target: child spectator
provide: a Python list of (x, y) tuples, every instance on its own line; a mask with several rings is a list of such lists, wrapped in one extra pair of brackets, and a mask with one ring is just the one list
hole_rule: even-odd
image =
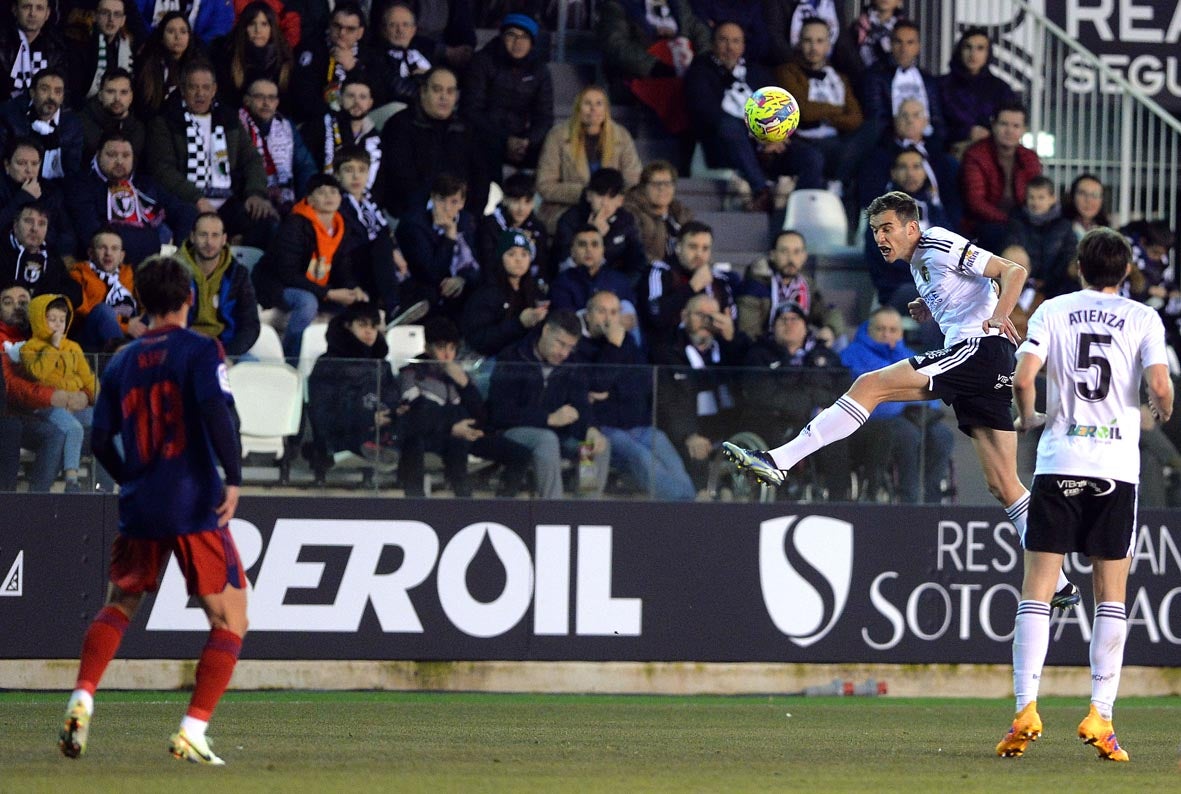
[(134, 293), (132, 266), (125, 261), (122, 239), (112, 228), (102, 228), (93, 235), (88, 249), (89, 260), (75, 263), (70, 273), (71, 278), (82, 287), (82, 302), (75, 313), (83, 322), (80, 336), (84, 349), (108, 352), (129, 339), (139, 338), (148, 328), (138, 316), (141, 312)]
[(526, 234), (513, 228), (502, 232), (488, 278), (465, 305), (461, 325), (466, 343), (475, 351), (486, 356), (496, 356), (504, 349), (520, 341), (547, 316), (549, 303), (546, 295), (531, 272), (532, 251), (531, 242)]
[(593, 225), (598, 229), (604, 240), (604, 256), (609, 267), (626, 275), (632, 283), (633, 288), (646, 271), (647, 264), (636, 218), (629, 210), (623, 208), (625, 181), (619, 169), (602, 167), (592, 175), (579, 203), (562, 213), (558, 220), (551, 260), (559, 270), (569, 266), (565, 261), (571, 254), (571, 244), (578, 229), (587, 224)]
[(28, 307), (32, 337), (21, 347), (20, 354), (22, 364), (31, 377), (40, 383), (58, 389), (83, 392), (87, 398), (87, 407), (72, 412), (65, 408), (49, 407), (37, 412), (67, 434), (63, 455), (66, 493), (81, 492), (78, 475), (85, 426), (91, 425), (97, 388), (96, 380), (80, 346), (66, 337), (73, 315), (73, 308), (68, 298), (55, 294), (44, 294), (33, 299)]
[(395, 244), (385, 216), (374, 200), (368, 185), (371, 160), (370, 153), (360, 145), (347, 145), (337, 151), (336, 176), (340, 181), (343, 197), (340, 212), (344, 219), (346, 230), (346, 242), (359, 284), (389, 316), (396, 312), (400, 298), (400, 284), (409, 274), (406, 261)]
[(535, 179), (527, 173), (518, 172), (504, 179), (502, 200), (491, 213), (480, 219), (477, 231), (477, 256), (481, 264), (495, 261), (495, 252), (502, 231), (512, 228), (522, 231), (531, 238), (535, 252), (532, 268), (533, 275), (547, 282), (552, 282), (556, 269), (556, 261), (549, 258), (550, 238), (544, 223), (534, 211)]
[(1018, 248), (1011, 247), (1000, 254), (1027, 267), (1031, 274), (1026, 287), (1032, 287), (1045, 299), (1075, 291), (1081, 288), (1076, 275), (1070, 272), (1077, 244), (1071, 221), (1063, 217), (1054, 183), (1047, 176), (1037, 176), (1027, 184), (1025, 204), (1015, 214), (1011, 226), (1011, 237)]
[(403, 429), (398, 475), (407, 496), (424, 497), (424, 452), (435, 452), (443, 458), (445, 475), (456, 497), (467, 498), (473, 493), (468, 480), (467, 462), (469, 454), (507, 464), (497, 496), (512, 496), (518, 491), (531, 456), (529, 449), (498, 434), (491, 434), (482, 429), (487, 417), (483, 400), (475, 384), (455, 359), (460, 339), (458, 328), (448, 318), (432, 318), (425, 325), (426, 352), (407, 364), (399, 373)]
[(331, 466), (335, 452), (350, 451), (377, 464), (389, 464), (394, 456), (394, 425), (400, 394), (390, 365), (386, 360), (388, 346), (380, 330), (381, 317), (377, 306), (365, 300), (349, 305), (329, 322), (326, 334), (327, 350), (317, 361), (308, 381), (308, 403), (313, 442), (305, 452), (319, 478)]

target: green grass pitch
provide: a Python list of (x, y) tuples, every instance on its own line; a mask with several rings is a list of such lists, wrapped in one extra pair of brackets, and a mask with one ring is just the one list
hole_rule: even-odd
[(1074, 736), (1077, 723), (1085, 715), (1086, 699), (1047, 699), (1039, 705), (1047, 731), (1023, 759), (996, 759), (992, 749), (1012, 719), (1010, 701), (946, 699), (739, 697), (683, 697), (400, 693), (259, 692), (227, 694), (209, 732), (227, 768), (202, 768), (172, 760), (165, 748), (188, 699), (180, 692), (100, 692), (87, 753), (80, 760), (63, 759), (55, 746), (66, 694), (0, 692), (0, 792), (291, 792), (566, 792), (712, 791), (1093, 792), (1181, 791), (1178, 744), (1181, 739), (1181, 698), (1130, 698), (1117, 704), (1116, 725), (1132, 763), (1102, 762)]

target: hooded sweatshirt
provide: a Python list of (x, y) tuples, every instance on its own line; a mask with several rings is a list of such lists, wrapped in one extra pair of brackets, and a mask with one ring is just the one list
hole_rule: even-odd
[(67, 303), (66, 329), (67, 333), (74, 316), (73, 306), (68, 297), (54, 294), (46, 294), (34, 297), (29, 306), (29, 318), (31, 329), (31, 338), (21, 349), (20, 353), (23, 366), (32, 378), (43, 384), (66, 391), (84, 391), (93, 405), (97, 391), (96, 379), (80, 346), (64, 336), (57, 348), (51, 343), (52, 334), (47, 325), (46, 316), (47, 306), (60, 297)]

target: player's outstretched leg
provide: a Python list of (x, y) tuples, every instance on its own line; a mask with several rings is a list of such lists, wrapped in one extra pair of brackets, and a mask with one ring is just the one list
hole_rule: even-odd
[(722, 451), (725, 456), (734, 463), (737, 470), (748, 475), (757, 482), (778, 487), (784, 482), (787, 472), (778, 467), (767, 451), (746, 449), (727, 441), (722, 443)]
[(1050, 602), (1051, 608), (1058, 610), (1065, 611), (1073, 607), (1081, 602), (1081, 593), (1077, 587), (1067, 579), (1064, 571), (1059, 573), (1058, 589), (1056, 591)]
[(130, 620), (122, 610), (108, 604), (95, 616), (84, 637), (76, 686), (67, 704), (62, 728), (59, 734), (58, 746), (66, 757), (77, 758), (85, 752), (87, 746), (89, 725), (93, 711), (93, 696), (106, 669), (116, 653)]
[(1036, 701), (1031, 701), (1016, 714), (1009, 730), (997, 745), (996, 750), (997, 755), (1003, 757), (1020, 757), (1024, 754), (1029, 743), (1036, 740), (1041, 736), (1043, 726), (1036, 707)]

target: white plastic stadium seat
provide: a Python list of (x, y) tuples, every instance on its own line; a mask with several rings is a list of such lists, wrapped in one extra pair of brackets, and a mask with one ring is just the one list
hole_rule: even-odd
[(276, 330), (270, 324), (262, 323), (260, 327), (259, 337), (247, 353), (260, 361), (286, 363), (280, 339)]
[(499, 203), (503, 200), (503, 191), (497, 182), (491, 182), (489, 186), (489, 192), (488, 199), (482, 215), (488, 215), (494, 212)]
[(316, 361), (327, 349), (326, 333), (328, 327), (326, 323), (313, 323), (304, 330), (301, 340), (301, 345), (298, 363), (298, 371), (304, 386), (304, 398), (306, 399), (306, 385), (313, 369)]
[(240, 422), (241, 443), (243, 457), (252, 452), (272, 453), (278, 461), (284, 457), (287, 437), (297, 435), (300, 431), (303, 400), (301, 377), (295, 368), (283, 363), (269, 362), (242, 362), (229, 369), (229, 380)]
[(235, 245), (230, 247), (232, 256), (247, 269), (248, 272), (252, 272), (258, 260), (262, 257), (264, 253), (263, 249), (251, 246)]
[(848, 238), (848, 221), (841, 199), (827, 190), (813, 189), (799, 189), (793, 191), (788, 198), (783, 229), (795, 229), (805, 235), (809, 252), (817, 255), (849, 253)]
[(165, 257), (171, 256), (177, 252), (179, 246), (172, 244), (162, 244), (159, 251), (159, 255)]
[(377, 131), (381, 132), (390, 118), (400, 112), (407, 107), (407, 104), (399, 101), (393, 101), (380, 106), (370, 111), (369, 118), (373, 123)]
[(402, 325), (390, 328), (386, 334), (386, 339), (389, 350), (386, 358), (396, 372), (403, 366), (411, 359), (425, 351), (425, 334), (423, 325)]

